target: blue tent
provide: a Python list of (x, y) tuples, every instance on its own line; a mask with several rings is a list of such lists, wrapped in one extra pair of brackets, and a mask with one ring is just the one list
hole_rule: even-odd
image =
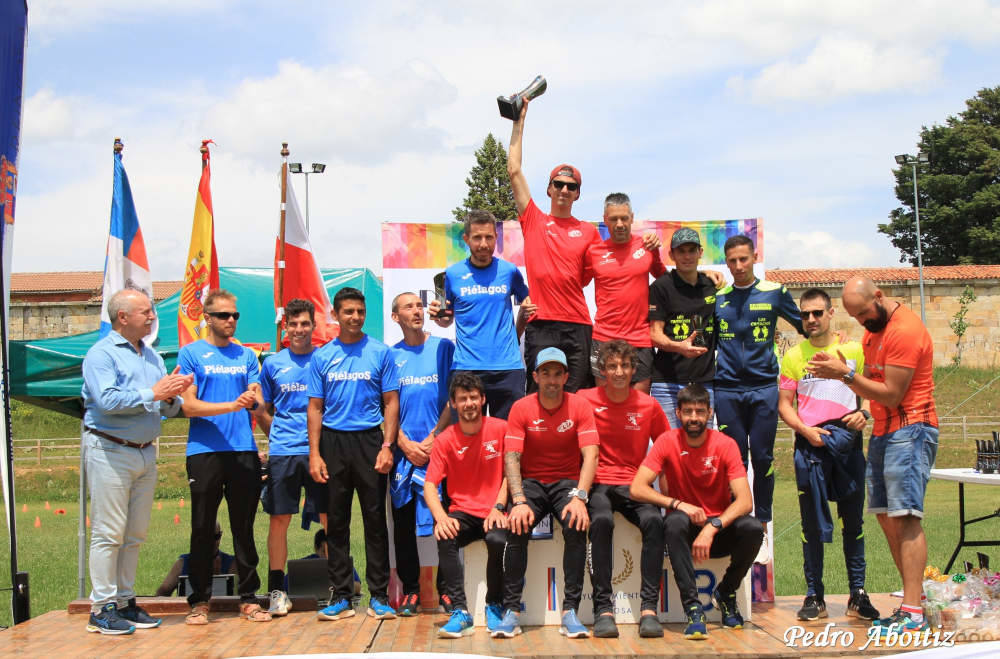
[[(10, 341), (9, 360), (12, 397), (82, 418), (82, 363), (87, 351), (98, 339), (98, 331), (83, 334), (33, 341)], [(273, 301), (273, 269), (224, 267), (220, 269), (220, 285), (236, 295), (241, 316), (236, 337), (242, 343), (269, 344), (275, 350), (275, 313)], [(370, 270), (359, 268), (322, 269), (323, 278), (332, 300), (337, 291), (347, 286), (359, 289), (366, 296), (367, 308), (366, 333), (381, 340), (383, 335), (382, 285)], [(174, 367), (178, 350), (177, 325), (178, 292), (155, 305), (160, 322), (156, 348), (166, 362), (168, 371)]]

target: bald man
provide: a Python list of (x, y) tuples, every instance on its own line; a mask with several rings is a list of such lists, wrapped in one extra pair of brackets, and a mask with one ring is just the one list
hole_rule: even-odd
[(922, 577), (927, 561), (926, 539), (921, 524), (926, 486), (938, 447), (938, 423), (933, 395), (933, 349), (931, 337), (917, 315), (897, 301), (888, 300), (871, 279), (856, 277), (845, 283), (842, 299), (845, 310), (866, 329), (862, 342), (865, 360), (864, 373), (856, 373), (841, 353), (820, 352), (813, 356), (805, 369), (817, 377), (842, 380), (857, 395), (871, 401), (873, 430), (869, 445), (867, 472), (868, 511), (875, 514), (884, 532), (894, 560), (903, 582), (903, 604), (890, 617), (872, 621), (883, 637), (890, 632), (919, 632), (929, 628), (921, 609)]

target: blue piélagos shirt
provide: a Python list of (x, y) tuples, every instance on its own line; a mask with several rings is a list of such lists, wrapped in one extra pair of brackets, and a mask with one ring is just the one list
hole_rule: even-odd
[[(259, 382), (259, 362), (252, 350), (234, 342), (224, 347), (217, 347), (202, 339), (180, 348), (177, 361), (182, 374), (193, 373), (198, 399), (204, 402), (232, 402), (248, 389), (250, 384)], [(214, 452), (241, 451), (256, 451), (257, 447), (253, 436), (249, 410), (243, 409), (234, 412), (208, 417), (191, 417), (186, 455)]]
[(313, 352), (307, 382), (307, 394), (309, 398), (324, 398), (323, 426), (337, 431), (357, 431), (370, 429), (383, 423), (382, 393), (399, 390), (399, 385), (393, 350), (383, 343), (366, 335), (359, 342), (344, 344), (338, 337)]
[(482, 268), (472, 264), (470, 258), (454, 264), (446, 270), (445, 290), (446, 298), (454, 311), (456, 326), (456, 348), (454, 366), (455, 370), (515, 370), (524, 368), (518, 345), (511, 301), (511, 296), (519, 305), (528, 295), (528, 289), (518, 268), (508, 261), (493, 258), (488, 266)]
[(775, 349), (775, 334), (778, 317), (785, 318), (801, 335), (803, 331), (799, 308), (783, 284), (756, 279), (749, 288), (737, 288), (730, 285), (715, 294), (715, 324), (717, 347), (715, 387), (743, 389), (777, 384), (780, 368)]
[(163, 359), (151, 348), (141, 342), (141, 354), (136, 352), (132, 345), (114, 329), (96, 342), (88, 351), (83, 362), (84, 383), (82, 389), (85, 410), (84, 419), (85, 425), (118, 438), (141, 444), (152, 441), (161, 433), (161, 416), (176, 416), (182, 402), (180, 396), (175, 397), (172, 405), (164, 401), (154, 401), (153, 387), (166, 373)]
[(286, 348), (266, 359), (262, 367), (261, 378), (262, 397), (265, 402), (273, 404), (274, 412), (269, 435), (269, 455), (308, 455), (309, 449), (307, 426), (307, 416), (308, 400), (306, 385), (312, 353), (297, 354)]

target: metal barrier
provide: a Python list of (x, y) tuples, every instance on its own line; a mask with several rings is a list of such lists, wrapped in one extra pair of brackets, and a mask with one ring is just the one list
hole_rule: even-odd
[[(63, 438), (33, 439), (12, 439), (13, 451), (15, 463), (22, 462), (34, 462), (39, 465), (46, 461), (79, 461), (80, 437), (65, 437)], [(187, 435), (170, 435), (157, 438), (154, 442), (157, 459), (164, 458), (184, 458), (186, 454), (185, 449), (187, 441)], [(268, 443), (267, 437), (262, 434), (255, 433), (255, 439), (259, 450), (266, 451)]]

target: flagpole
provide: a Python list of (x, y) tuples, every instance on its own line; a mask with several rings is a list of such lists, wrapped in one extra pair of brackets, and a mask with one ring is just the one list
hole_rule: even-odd
[(281, 181), (280, 225), (279, 232), (279, 254), (276, 266), (278, 270), (278, 298), (276, 302), (277, 311), (276, 320), (276, 334), (275, 353), (281, 350), (281, 322), (284, 315), (283, 303), (285, 262), (285, 241), (287, 188), (288, 160), (289, 152), (287, 142), (283, 142), (280, 154), (282, 158)]

